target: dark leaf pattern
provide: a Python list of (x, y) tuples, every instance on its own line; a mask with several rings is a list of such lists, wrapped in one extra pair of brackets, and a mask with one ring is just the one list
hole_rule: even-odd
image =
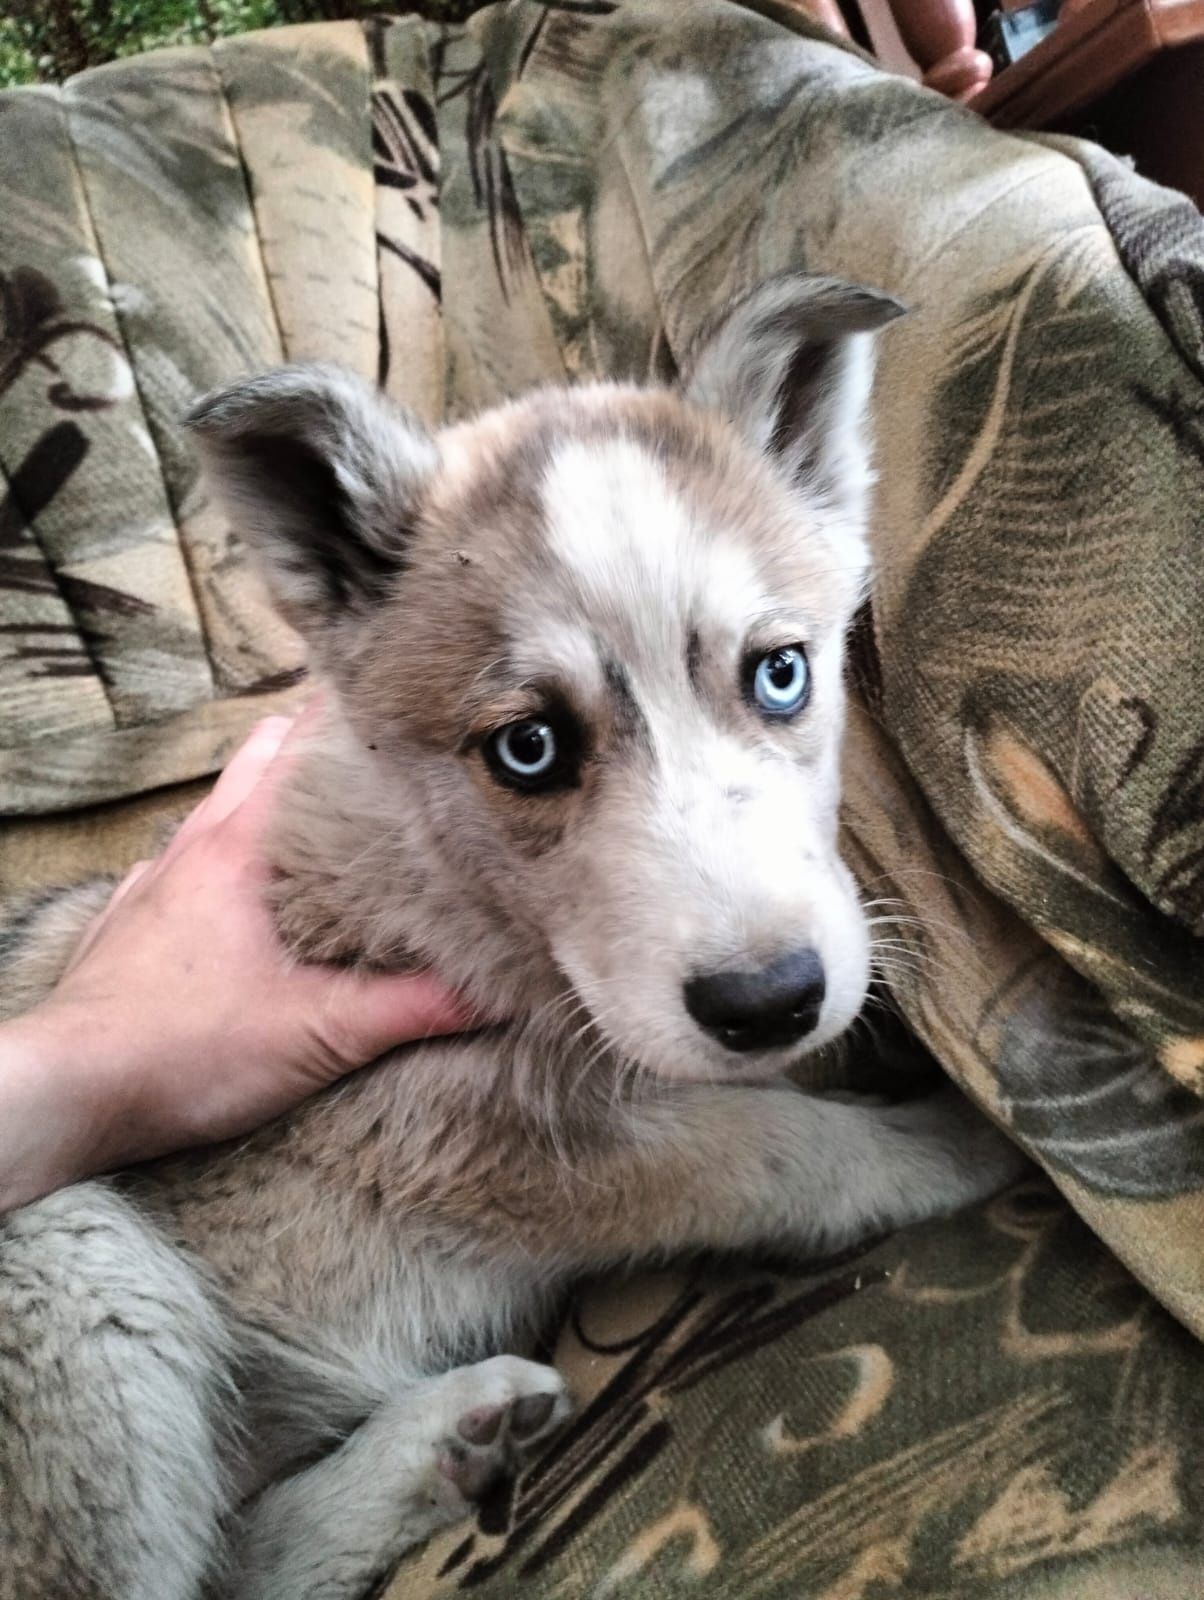
[[(674, 356), (723, 297), (771, 271), (809, 266), (877, 283), (915, 306), (885, 342), (877, 387), (879, 475), (875, 592), (855, 631), (844, 840), (880, 923), (879, 984), (939, 1062), (1013, 1132), (1070, 1199), (1038, 1180), (991, 1204), (829, 1263), (689, 1267), (580, 1289), (556, 1348), (582, 1399), (578, 1418), (522, 1481), (379, 1587), (393, 1596), (789, 1600), (1047, 1600), (1106, 1592), (1197, 1600), (1204, 1563), (1201, 1353), (1185, 1326), (1204, 1331), (1198, 1244), (1204, 1203), (1200, 647), (1203, 457), (1199, 219), (1081, 146), (1017, 145), (784, 18), (787, 7), (722, 0), (512, 0), (459, 26), (375, 18), (363, 29), (135, 63), (72, 88), (75, 142), (57, 167), (46, 120), (47, 181), (34, 193), (20, 163), (0, 168), (14, 195), (0, 242), (0, 804), (24, 814), (116, 798), (212, 770), (265, 703), (286, 703), (301, 679), (296, 657), (251, 622), (241, 547), (200, 502), (174, 427), (193, 390), (282, 353), (346, 358), (436, 422), (535, 382), (622, 370), (674, 377)], [(118, 541), (77, 561), (91, 507), (121, 494), (149, 458), (174, 493), (132, 495), (119, 520), (150, 529), (133, 558)], [(5, 819), (0, 875), (62, 875), (57, 833)], [(88, 834), (111, 866), (155, 848), (127, 810)], [(172, 268), (125, 283), (104, 262), (161, 260), (147, 214), (182, 224)], [(139, 701), (114, 695), (110, 663), (130, 639), (143, 649)], [(186, 676), (224, 624), (243, 673)], [(120, 395), (96, 380), (100, 355), (134, 374)], [(34, 102), (0, 100), (6, 129)], [(97, 213), (71, 221), (81, 193)]]
[(108, 331), (87, 320), (67, 316), (55, 284), (42, 273), (32, 268), (18, 267), (9, 275), (0, 272), (0, 396), (13, 385), (31, 363), (36, 363), (53, 377), (46, 396), (55, 409), (70, 411), (101, 409), (113, 403), (110, 395), (78, 393), (61, 372), (53, 354), (55, 345), (80, 334), (98, 340), (113, 350), (118, 347)]

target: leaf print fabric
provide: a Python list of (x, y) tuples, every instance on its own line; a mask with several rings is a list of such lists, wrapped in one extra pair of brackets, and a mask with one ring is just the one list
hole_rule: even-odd
[[(878, 467), (873, 598), (853, 637), (843, 842), (881, 936), (881, 985), (918, 1040), (1045, 1170), (987, 1206), (823, 1263), (708, 1263), (582, 1286), (550, 1337), (583, 1402), (578, 1418), (512, 1494), (405, 1563), (389, 1595), (877, 1600), (1200, 1595), (1204, 1196), (1204, 628), (1204, 226), (1194, 209), (1086, 144), (1003, 135), (824, 35), (783, 0), (510, 0), (452, 27), (410, 18), (300, 26), (132, 59), (0, 99), (0, 878), (5, 894), (123, 866), (147, 851), (256, 717), (303, 694), (301, 651), (248, 576), (238, 539), (202, 495), (177, 420), (197, 391), (284, 358), (340, 359), (436, 425), (546, 381), (673, 378), (699, 325), (728, 296), (781, 269), (823, 271), (878, 285), (911, 307), (885, 334), (875, 396)], [(851, 1062), (888, 1056), (869, 1031), (853, 1035)]]

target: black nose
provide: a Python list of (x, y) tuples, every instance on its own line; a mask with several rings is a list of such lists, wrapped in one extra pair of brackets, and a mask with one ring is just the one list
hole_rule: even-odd
[(699, 1026), (733, 1052), (751, 1052), (789, 1045), (815, 1029), (825, 993), (823, 968), (818, 954), (810, 949), (793, 950), (762, 969), (728, 969), (697, 976), (687, 981), (684, 989), (686, 1009)]

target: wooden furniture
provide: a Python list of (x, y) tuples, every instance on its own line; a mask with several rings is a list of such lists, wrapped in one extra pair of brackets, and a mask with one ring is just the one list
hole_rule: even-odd
[(920, 70), (922, 83), (961, 102), (971, 99), (987, 85), (993, 69), (990, 57), (976, 46), (977, 18), (972, 0), (892, 0), (891, 8), (901, 41)]
[[(838, 31), (867, 45), (884, 65), (972, 106), (998, 128), (1069, 132), (1090, 138), (1116, 153), (1132, 157), (1142, 175), (1187, 193), (1204, 210), (1204, 0), (1064, 0), (1056, 30), (1020, 59), (993, 76), (991, 59), (975, 45), (978, 23), (973, 0), (786, 0)], [(1014, 8), (1024, 0), (1002, 0)]]
[[(996, 125), (1006, 127), (1038, 127), (1062, 125), (1100, 101), (1111, 90), (1160, 58), (1167, 58), (1204, 40), (1204, 0), (1065, 0), (1056, 31), (985, 87), (974, 105)], [(1204, 133), (1204, 80), (1198, 81), (1197, 128)], [(895, 0), (906, 8), (916, 0)]]
[[(970, 103), (997, 127), (1071, 132), (1092, 138), (1116, 153), (1131, 156), (1143, 175), (1187, 193), (1204, 209), (1204, 0), (1066, 0), (1056, 31), (987, 84)], [(896, 4), (910, 6), (915, 0), (895, 0)]]

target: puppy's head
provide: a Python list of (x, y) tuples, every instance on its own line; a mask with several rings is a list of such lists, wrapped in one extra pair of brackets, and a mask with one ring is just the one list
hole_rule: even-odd
[[(331, 368), (299, 367), (271, 373), (202, 400), (191, 418), (211, 477), (260, 561), (282, 611), (307, 637), (367, 773), (355, 803), (375, 871), (364, 898), (389, 894), (389, 840), (407, 849), (406, 812), (438, 819), (426, 836), (434, 880), (488, 909), (494, 925), (563, 975), (602, 1032), (626, 1055), (662, 1076), (767, 1074), (840, 1032), (860, 1008), (867, 978), (867, 934), (852, 884), (836, 850), (843, 632), (864, 588), (869, 461), (864, 429), (873, 333), (900, 310), (890, 298), (829, 280), (786, 277), (763, 284), (702, 334), (680, 393), (604, 385), (540, 392), (434, 437), (354, 378)], [(441, 950), (436, 927), (419, 943), (454, 977), (489, 951)]]

